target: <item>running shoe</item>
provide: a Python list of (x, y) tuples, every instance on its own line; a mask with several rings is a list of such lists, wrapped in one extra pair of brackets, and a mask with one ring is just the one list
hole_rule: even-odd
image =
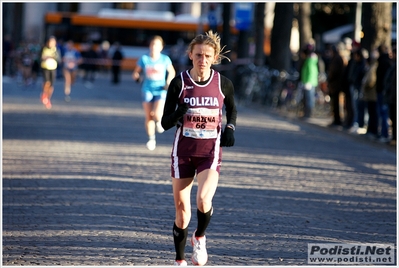
[(157, 121), (159, 122), (156, 122), (156, 129), (158, 133), (163, 133), (164, 131), (163, 126), (162, 128), (161, 122)]
[(51, 109), (52, 107), (52, 105), (49, 99), (48, 99), (47, 103), (45, 105), (46, 109)]
[(191, 239), (191, 243), (193, 247), (192, 263), (197, 266), (201, 266), (205, 265), (208, 259), (208, 256), (206, 248), (206, 238), (205, 236), (201, 237), (196, 237), (194, 232)]
[(42, 94), (41, 99), (42, 102), (46, 109), (51, 109), (52, 107), (52, 105), (49, 98), (44, 94)]
[(41, 100), (44, 105), (46, 105), (47, 104), (49, 100), (46, 94), (42, 94), (41, 96)]
[(175, 260), (174, 265), (175, 266), (187, 266), (187, 262), (184, 260)]
[(150, 150), (155, 150), (156, 146), (156, 140), (153, 139), (149, 140), (146, 144), (146, 145), (149, 151)]

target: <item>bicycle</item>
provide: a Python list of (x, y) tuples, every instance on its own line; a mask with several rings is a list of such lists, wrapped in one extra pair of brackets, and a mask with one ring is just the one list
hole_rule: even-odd
[(285, 106), (285, 107), (289, 108), (297, 102), (295, 93), (297, 86), (297, 82), (299, 78), (299, 74), (296, 72), (292, 74), (285, 71), (281, 71), (273, 70), (272, 80), (273, 80), (271, 87), (271, 93), (268, 99), (268, 105), (272, 108), (277, 108)]
[(239, 103), (240, 102), (245, 105), (249, 105), (252, 103), (257, 102), (262, 103), (262, 101), (265, 97), (265, 92), (264, 88), (268, 81), (269, 71), (267, 67), (261, 66), (257, 66), (252, 63), (244, 66), (238, 70), (237, 74), (240, 80), (238, 88)]

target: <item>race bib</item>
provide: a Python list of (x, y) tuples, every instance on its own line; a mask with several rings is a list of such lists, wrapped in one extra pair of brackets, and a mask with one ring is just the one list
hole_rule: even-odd
[(52, 58), (49, 58), (45, 60), (46, 69), (51, 70), (55, 70), (57, 67), (57, 62), (56, 60)]
[(64, 57), (65, 62), (65, 66), (69, 69), (75, 69), (75, 68), (77, 65), (76, 60), (77, 62), (77, 59), (74, 54), (73, 52), (67, 52)]
[(150, 80), (156, 81), (163, 80), (165, 79), (163, 69), (164, 71), (164, 68), (162, 64), (156, 64), (152, 66), (148, 66), (146, 69), (146, 77)]
[(75, 62), (67, 62), (67, 65), (68, 69), (74, 69), (76, 66)]
[(219, 109), (197, 108), (190, 108), (187, 112), (184, 117), (183, 132), (183, 136), (198, 139), (210, 139), (217, 138), (217, 128), (219, 124)]

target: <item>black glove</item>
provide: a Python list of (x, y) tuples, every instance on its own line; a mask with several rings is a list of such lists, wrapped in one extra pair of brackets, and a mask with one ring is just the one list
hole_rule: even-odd
[(177, 109), (176, 110), (173, 115), (174, 120), (177, 121), (181, 118), (182, 118), (184, 114), (188, 111), (189, 107), (187, 103), (181, 103), (183, 104), (179, 104)]
[(222, 133), (221, 137), (221, 141), (220, 146), (223, 147), (229, 147), (234, 146), (235, 139), (234, 136), (234, 131), (232, 128), (226, 127)]

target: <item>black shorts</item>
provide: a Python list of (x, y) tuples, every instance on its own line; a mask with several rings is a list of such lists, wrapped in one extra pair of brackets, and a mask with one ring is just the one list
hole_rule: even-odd
[(42, 69), (43, 73), (44, 82), (50, 82), (51, 86), (53, 86), (55, 82), (56, 78), (56, 70), (52, 70)]

